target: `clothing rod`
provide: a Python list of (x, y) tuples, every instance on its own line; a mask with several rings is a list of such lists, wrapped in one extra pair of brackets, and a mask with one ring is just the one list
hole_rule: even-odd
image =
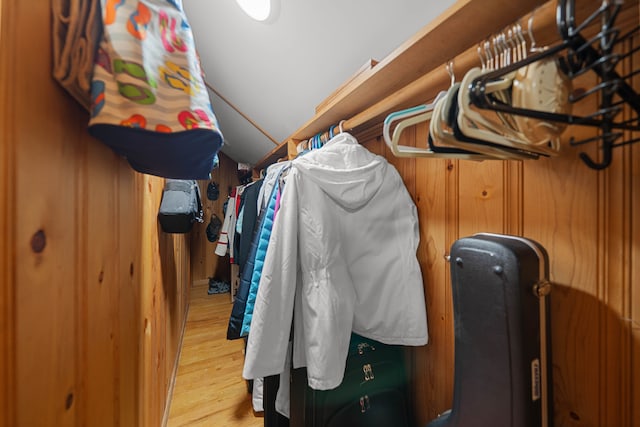
[[(266, 156), (258, 165), (268, 164), (281, 156), (283, 144), (289, 158), (295, 157), (297, 144), (311, 138), (323, 129), (328, 130), (331, 124), (337, 125), (342, 121), (344, 130), (357, 134), (367, 134), (383, 123), (385, 117), (391, 112), (432, 101), (439, 91), (448, 89), (451, 79), (446, 69), (446, 62), (437, 67), (429, 69), (426, 73), (398, 90), (363, 109), (347, 111), (341, 116), (345, 120), (339, 120), (340, 116), (334, 112), (332, 122), (327, 123), (324, 115), (312, 118), (304, 127), (304, 132), (297, 132)], [(532, 30), (537, 48), (553, 45), (561, 41), (556, 22), (556, 0), (550, 0), (519, 19), (512, 22), (511, 25), (520, 24), (527, 42), (527, 49), (531, 48), (532, 43), (528, 35), (529, 21), (533, 14)], [(496, 28), (495, 32), (477, 40), (465, 50), (451, 51), (451, 60), (455, 77), (459, 82), (470, 68), (482, 66), (477, 51), (478, 45), (511, 26), (500, 28)], [(628, 0), (625, 4), (631, 3), (621, 13), (617, 20), (621, 31), (632, 25), (637, 25), (637, 8), (640, 0)], [(590, 14), (600, 5), (595, 1), (582, 1), (576, 3), (576, 15), (580, 21)], [(596, 34), (600, 28), (596, 24), (582, 32), (587, 38)], [(371, 133), (370, 137), (376, 137), (377, 133)], [(433, 49), (443, 49), (441, 45)], [(424, 54), (429, 55), (427, 50)]]
[[(438, 91), (448, 89), (451, 79), (446, 69), (446, 64), (442, 64), (442, 66), (434, 69), (368, 108), (345, 120), (341, 121), (343, 130), (353, 130), (363, 125), (370, 124), (377, 119), (381, 119), (391, 111), (426, 102), (435, 97)], [(524, 32), (528, 31), (528, 20), (533, 14), (532, 29), (536, 47), (541, 47), (558, 42), (560, 38), (556, 27), (556, 1), (549, 1), (532, 12), (524, 16), (519, 22)], [(486, 41), (483, 39), (465, 51), (452, 58), (454, 74), (459, 82), (469, 69), (482, 66), (477, 50), (478, 44)], [(532, 44), (526, 33), (527, 47), (530, 48)], [(486, 39), (490, 39), (493, 34), (488, 34)], [(499, 33), (503, 29), (498, 29), (495, 34)], [(312, 134), (309, 138), (313, 138)]]

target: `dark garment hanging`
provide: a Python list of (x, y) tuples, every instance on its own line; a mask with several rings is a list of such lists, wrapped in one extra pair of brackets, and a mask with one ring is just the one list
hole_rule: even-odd
[[(234, 257), (232, 263), (235, 264), (239, 264), (240, 238), (241, 234), (237, 232), (237, 221), (239, 217), (243, 207), (245, 199), (244, 198), (244, 188), (243, 186), (238, 196), (237, 194), (235, 207), (236, 213), (236, 222), (233, 227), (233, 230), (229, 230), (234, 233), (233, 246), (233, 251)], [(240, 267), (239, 272), (243, 271)]]
[(242, 232), (239, 239), (239, 243), (237, 259), (240, 271), (243, 271), (249, 252), (253, 236), (257, 221), (257, 202), (260, 190), (264, 180), (260, 179), (246, 188), (242, 194), (243, 201)]
[[(240, 271), (240, 283), (236, 294), (229, 321), (227, 335), (227, 339), (231, 340), (240, 338), (244, 319), (244, 315), (252, 282), (254, 266), (260, 244), (260, 234), (267, 219), (268, 206), (264, 206), (261, 210), (255, 225), (252, 229), (247, 256), (244, 261), (243, 267)], [(270, 190), (269, 199), (270, 201), (281, 186), (276, 182)], [(276, 181), (280, 179), (282, 171), (281, 169), (276, 177)], [(264, 185), (264, 179), (261, 179), (260, 185)], [(257, 197), (254, 204), (257, 206)], [(258, 194), (260, 189), (258, 187)]]
[(255, 225), (251, 233), (243, 232), (243, 234), (250, 234), (251, 236), (249, 249), (241, 273), (240, 283), (236, 294), (229, 321), (227, 335), (227, 339), (231, 340), (240, 338), (246, 304), (251, 284), (251, 280), (253, 272), (254, 263), (258, 247), (259, 233), (265, 220), (267, 210), (265, 207), (261, 212)]

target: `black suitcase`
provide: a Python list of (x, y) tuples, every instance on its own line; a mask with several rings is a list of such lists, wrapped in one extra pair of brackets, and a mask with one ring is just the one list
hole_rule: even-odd
[(409, 387), (403, 347), (384, 344), (352, 334), (348, 358), (346, 363), (344, 379), (336, 389), (324, 391), (314, 390), (307, 386), (306, 369), (302, 368), (293, 370), (291, 384), (291, 427), (408, 427), (414, 425), (409, 398)]
[(195, 180), (166, 179), (158, 214), (158, 219), (162, 229), (166, 233), (186, 233), (191, 230), (194, 222), (203, 222), (203, 211), (199, 187)]
[(457, 240), (452, 246), (450, 257), (455, 336), (453, 408), (428, 424), (428, 427), (549, 427), (553, 424), (549, 307), (548, 257), (544, 248), (534, 241), (520, 237), (482, 233)]

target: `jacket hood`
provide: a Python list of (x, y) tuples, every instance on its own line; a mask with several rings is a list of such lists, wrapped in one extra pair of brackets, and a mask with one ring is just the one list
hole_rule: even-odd
[(357, 140), (350, 134), (343, 132), (331, 139), (320, 149), (312, 151), (299, 157), (293, 161), (295, 168), (315, 183), (332, 199), (339, 205), (348, 210), (356, 210), (365, 206), (374, 196), (382, 185), (388, 164), (382, 156), (375, 155), (359, 144)]

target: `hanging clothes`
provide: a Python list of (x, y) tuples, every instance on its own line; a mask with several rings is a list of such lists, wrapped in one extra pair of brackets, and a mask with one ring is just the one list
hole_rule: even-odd
[(258, 224), (254, 232), (247, 260), (244, 267), (240, 272), (240, 280), (234, 300), (232, 309), (229, 320), (227, 332), (227, 339), (232, 340), (241, 338), (241, 332), (246, 305), (251, 283), (252, 274), (255, 260), (258, 249), (258, 235), (265, 220), (265, 215), (266, 211), (263, 211), (258, 218)]
[(280, 183), (276, 182), (273, 188), (271, 199), (264, 210), (265, 219), (257, 236), (257, 246), (249, 288), (247, 296), (240, 335), (244, 337), (248, 335), (254, 310), (255, 302), (263, 269), (267, 251), (276, 215), (277, 202), (281, 191)]
[(259, 192), (263, 183), (263, 178), (250, 184), (248, 184), (243, 193), (244, 202), (239, 215), (237, 223), (241, 225), (239, 233), (239, 248), (237, 257), (240, 270), (242, 272), (248, 257), (251, 243), (258, 217), (257, 210), (257, 203)]
[(227, 339), (231, 340), (240, 338), (246, 305), (251, 286), (255, 261), (260, 250), (260, 262), (263, 262), (264, 258), (263, 250), (265, 253), (268, 242), (264, 243), (264, 247), (259, 248), (260, 240), (259, 238), (266, 221), (269, 221), (268, 229), (272, 228), (273, 216), (266, 217), (267, 210), (261, 208), (262, 193), (266, 187), (270, 193), (274, 189), (274, 183), (278, 178), (280, 171), (290, 163), (288, 161), (270, 166), (268, 171), (277, 171), (277, 173), (267, 173), (260, 188), (257, 206), (259, 214), (256, 226), (254, 230), (248, 255), (244, 265), (241, 271), (241, 278), (239, 286), (231, 313), (227, 333)]
[(289, 161), (284, 161), (282, 162), (274, 163), (267, 168), (264, 178), (263, 185), (259, 192), (257, 205), (258, 215), (262, 210), (268, 203), (272, 193), (273, 188), (278, 177), (284, 169), (288, 168), (291, 162)]
[(233, 259), (232, 249), (233, 247), (233, 240), (235, 235), (236, 209), (236, 191), (234, 189), (228, 199), (226, 205), (224, 221), (214, 253), (219, 256), (225, 256), (229, 251), (231, 259)]
[(426, 344), (428, 339), (426, 312), (422, 276), (416, 255), (419, 239), (417, 210), (397, 170), (382, 157), (371, 153), (347, 133), (341, 133), (324, 146), (292, 161), (281, 199), (281, 206), (275, 219), (256, 299), (247, 346), (243, 376), (249, 379), (281, 374), (285, 368), (286, 352), (293, 320), (293, 367), (307, 366), (309, 387), (322, 390), (335, 388), (342, 382), (351, 332), (388, 344), (419, 346)]

